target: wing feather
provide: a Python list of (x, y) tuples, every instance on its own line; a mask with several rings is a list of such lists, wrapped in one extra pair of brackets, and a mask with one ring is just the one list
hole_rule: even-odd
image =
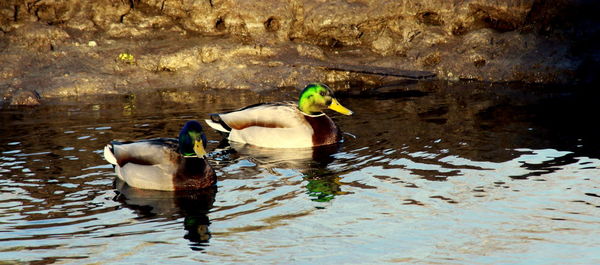
[(122, 167), (127, 164), (130, 163), (141, 165), (155, 165), (167, 162), (171, 162), (177, 155), (178, 142), (176, 139), (168, 138), (157, 138), (153, 139), (128, 142), (123, 142), (115, 141), (111, 142), (112, 148), (112, 153), (118, 165)]
[(302, 121), (300, 118), (302, 115), (294, 102), (279, 102), (277, 103), (263, 103), (250, 106), (237, 110), (225, 113), (218, 114), (219, 119), (231, 129), (240, 130), (250, 127), (277, 128), (292, 128), (301, 126)]

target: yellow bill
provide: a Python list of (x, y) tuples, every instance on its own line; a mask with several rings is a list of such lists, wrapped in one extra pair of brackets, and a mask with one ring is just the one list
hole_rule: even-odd
[(345, 115), (352, 115), (353, 113), (352, 111), (343, 106), (334, 98), (333, 97), (332, 102), (328, 107), (330, 109)]
[(198, 157), (202, 157), (206, 155), (206, 152), (203, 146), (203, 144), (202, 140), (198, 140), (200, 141), (195, 141), (194, 147), (194, 151)]

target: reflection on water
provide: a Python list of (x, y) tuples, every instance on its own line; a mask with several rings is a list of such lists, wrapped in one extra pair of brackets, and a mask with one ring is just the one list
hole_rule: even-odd
[(306, 187), (307, 193), (314, 201), (325, 202), (331, 200), (338, 194), (343, 194), (339, 188), (339, 176), (331, 176), (336, 173), (327, 169), (328, 165), (335, 160), (334, 155), (340, 151), (342, 143), (334, 145), (322, 146), (311, 148), (283, 149), (264, 148), (235, 142), (228, 143), (228, 144), (229, 153), (237, 155), (236, 160), (251, 161), (257, 168), (267, 170), (275, 175), (276, 169), (292, 169), (303, 175), (303, 180), (307, 182)]
[(247, 91), (187, 91), (167, 90), (152, 94), (49, 100), (42, 106), (30, 108), (3, 107), (0, 114), (0, 262), (73, 263), (282, 263), (474, 263), (564, 263), (599, 264), (600, 241), (595, 233), (600, 222), (600, 144), (593, 114), (597, 112), (593, 96), (584, 91), (556, 91), (470, 84), (417, 83), (384, 87), (359, 93), (340, 93), (341, 102), (356, 112), (352, 117), (330, 114), (346, 133), (342, 144), (318, 149), (275, 150), (221, 142), (222, 135), (207, 129), (209, 160), (219, 175), (218, 189), (199, 192), (178, 193), (135, 189), (115, 180), (114, 170), (101, 156), (103, 146), (112, 139), (136, 139), (175, 135), (185, 120), (204, 118), (209, 114), (255, 103), (295, 98), (298, 91), (287, 89), (255, 93)]
[(307, 183), (306, 185), (307, 193), (311, 198), (311, 200), (319, 202), (326, 202), (331, 200), (337, 195), (341, 195), (346, 193), (342, 192), (340, 187), (342, 184), (340, 183), (341, 177), (339, 176), (329, 176), (326, 174), (321, 174), (318, 169), (317, 172), (312, 172), (305, 175), (304, 179)]
[(115, 186), (119, 193), (113, 200), (121, 202), (126, 207), (132, 210), (140, 216), (136, 219), (176, 219), (184, 217), (183, 226), (187, 232), (184, 238), (190, 241), (192, 249), (197, 250), (203, 250), (209, 241), (211, 235), (209, 229), (210, 222), (207, 215), (213, 206), (215, 196), (217, 189), (213, 188), (197, 191), (179, 191), (175, 192), (169, 191), (144, 190), (131, 187), (117, 178), (115, 181)]

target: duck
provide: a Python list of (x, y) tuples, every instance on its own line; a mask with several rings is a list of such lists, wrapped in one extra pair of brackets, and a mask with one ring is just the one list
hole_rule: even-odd
[(132, 187), (143, 189), (171, 191), (197, 190), (215, 186), (217, 180), (216, 173), (206, 159), (206, 151), (207, 139), (201, 125), (198, 121), (188, 121), (184, 125), (179, 134), (178, 138), (156, 138), (131, 141), (112, 141), (104, 147), (104, 159), (113, 165), (118, 178)]
[(230, 141), (268, 148), (305, 148), (329, 145), (338, 143), (342, 137), (340, 128), (322, 111), (329, 109), (345, 115), (353, 115), (352, 111), (341, 105), (334, 95), (333, 90), (323, 83), (310, 83), (302, 91), (297, 102), (290, 101), (267, 103), (259, 103), (228, 112), (212, 114), (205, 121), (212, 129), (228, 134), (227, 139)]

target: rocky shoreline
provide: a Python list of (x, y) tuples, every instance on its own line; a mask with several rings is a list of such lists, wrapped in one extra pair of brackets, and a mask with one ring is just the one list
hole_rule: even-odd
[(593, 14), (600, 4), (590, 1), (543, 1), (527, 0), (487, 1), (482, 0), (452, 1), (441, 0), (409, 1), (336, 0), (332, 1), (238, 1), (112, 0), (90, 1), (75, 0), (61, 1), (8, 0), (0, 3), (0, 91), (4, 100), (18, 104), (22, 102), (35, 102), (34, 98), (129, 93), (171, 87), (242, 89), (260, 90), (281, 87), (299, 87), (313, 81), (336, 84), (334, 88), (340, 90), (361, 86), (373, 86), (408, 79), (471, 80), (489, 82), (513, 82), (572, 85), (596, 83), (598, 79), (595, 69), (600, 57), (595, 41), (599, 38), (600, 19)]

